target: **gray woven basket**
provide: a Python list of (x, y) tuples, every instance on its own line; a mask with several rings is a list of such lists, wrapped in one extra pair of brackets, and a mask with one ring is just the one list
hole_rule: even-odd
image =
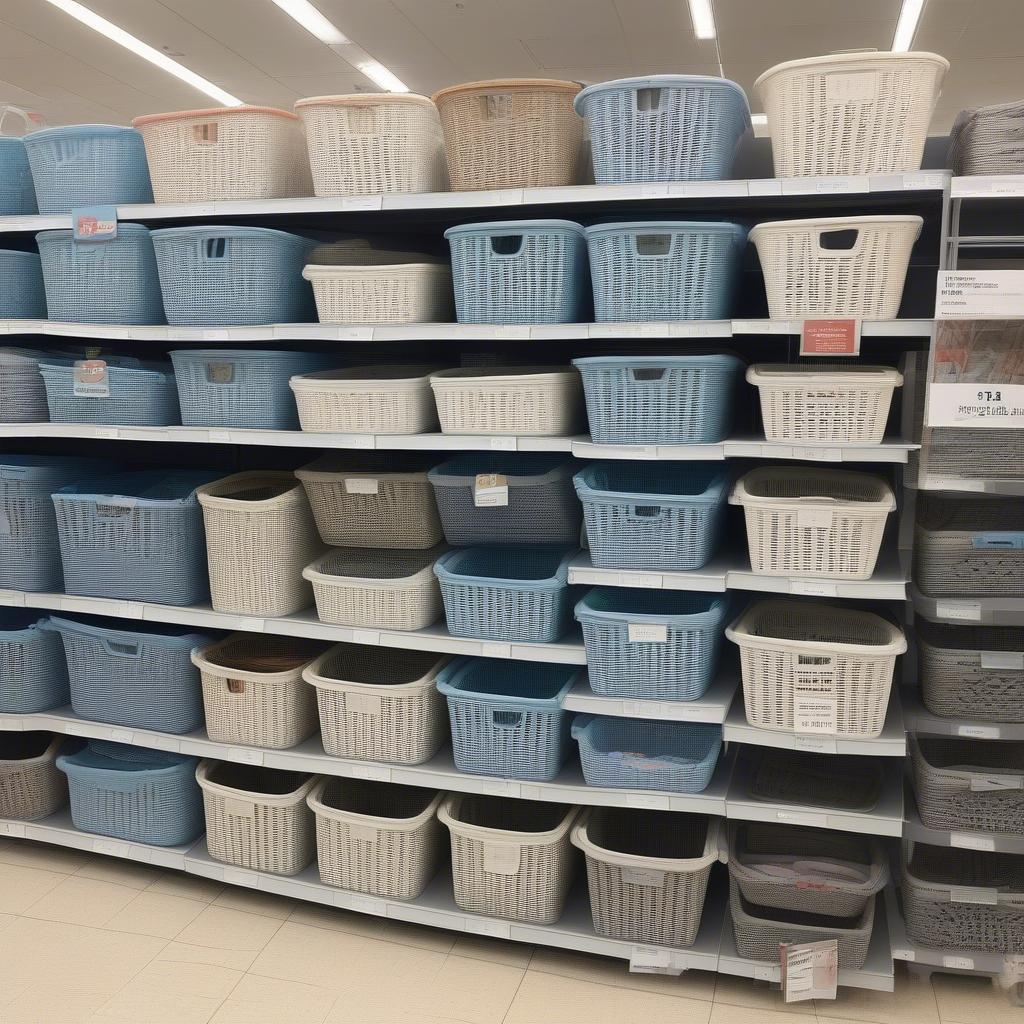
[(875, 807), (881, 794), (883, 773), (881, 764), (875, 759), (854, 755), (834, 755), (769, 748), (743, 748), (741, 755), (751, 758), (752, 764), (748, 796), (752, 799), (772, 803), (789, 803), (847, 811), (869, 811)]
[(67, 777), (54, 764), (64, 738), (50, 733), (34, 732), (8, 732), (0, 734), (0, 818), (31, 820), (43, 818), (53, 813), (68, 802)]
[(950, 133), (950, 165), (956, 175), (1024, 174), (1024, 99), (960, 111)]

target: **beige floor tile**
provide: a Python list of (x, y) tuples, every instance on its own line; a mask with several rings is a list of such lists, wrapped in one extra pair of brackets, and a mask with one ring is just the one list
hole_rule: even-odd
[(413, 1009), (442, 1018), (477, 1024), (501, 1024), (524, 977), (524, 969), (454, 956), (449, 956), (434, 979), (432, 987), (425, 993), (423, 999), (413, 1004)]
[(388, 923), (385, 918), (351, 912), (346, 910), (297, 901), (289, 918), (290, 923), (365, 936), (377, 939), (381, 939)]
[(136, 894), (133, 900), (106, 923), (105, 927), (110, 929), (173, 939), (209, 906), (205, 902), (143, 890)]
[(450, 951), (452, 955), (481, 960), (491, 963), (498, 963), (524, 969), (529, 966), (535, 948), (528, 944), (472, 935), (459, 935)]
[(945, 974), (934, 974), (931, 979), (941, 1021), (959, 1024), (1020, 1024), (1024, 1019), (1024, 1009), (1012, 1006), (1006, 993), (998, 988), (987, 978)]
[(257, 955), (257, 950), (229, 950), (188, 944), (172, 940), (157, 955), (156, 960), (224, 967), (243, 972), (249, 968)]
[(77, 875), (139, 889), (146, 889), (164, 874), (160, 869), (115, 857), (99, 856), (90, 860), (78, 869)]
[(928, 979), (908, 974), (903, 964), (897, 963), (895, 973), (894, 993), (888, 993), (849, 988), (839, 988), (835, 1001), (817, 1000), (814, 1005), (819, 1021), (823, 1018), (879, 1024), (938, 1024), (939, 1016), (935, 995)]
[(106, 995), (84, 992), (78, 987), (70, 988), (65, 985), (52, 983), (28, 986), (19, 995), (4, 1006), (0, 1019), (5, 1024), (79, 1024), (92, 1019), (93, 1014), (106, 1002)]
[(214, 905), (242, 911), (263, 916), (284, 920), (288, 918), (296, 907), (298, 901), (269, 893), (263, 893), (236, 886), (227, 886), (213, 901)]
[(275, 919), (231, 909), (209, 905), (189, 924), (176, 937), (179, 942), (218, 949), (246, 951), (260, 951), (278, 930), (283, 923)]
[(781, 991), (765, 982), (725, 975), (718, 975), (715, 983), (714, 1002), (718, 1004), (803, 1015), (813, 1018), (815, 1011), (813, 1001), (788, 1004), (784, 1002)]
[(338, 997), (335, 990), (276, 979), (245, 975), (211, 1019), (211, 1024), (322, 1024)]
[(799, 1012), (792, 1012), (792, 1008), (801, 1004), (788, 1004), (785, 1011), (769, 1011), (762, 1009), (719, 1003), (715, 1003), (712, 1008), (709, 1024), (805, 1024), (807, 1017)]
[(148, 887), (149, 891), (201, 900), (211, 904), (225, 889), (224, 885), (205, 878), (190, 875), (180, 871), (168, 871), (160, 874)]
[(137, 890), (125, 886), (76, 875), (62, 877), (61, 882), (23, 912), (24, 916), (40, 919), (70, 923), (99, 928), (103, 926), (137, 896)]
[(95, 857), (88, 853), (38, 842), (33, 840), (4, 839), (0, 839), (0, 862), (71, 874)]
[(57, 886), (68, 876), (65, 874), (0, 862), (0, 913), (20, 914)]
[(2, 930), (17, 919), (16, 915), (10, 914), (0, 914), (0, 930)]

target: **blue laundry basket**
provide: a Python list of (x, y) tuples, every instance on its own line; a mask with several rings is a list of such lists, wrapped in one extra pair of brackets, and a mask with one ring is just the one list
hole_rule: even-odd
[(151, 471), (118, 474), (83, 480), (52, 495), (56, 513), (66, 593), (183, 606), (209, 599), (209, 586), (202, 512), (195, 493), (197, 488), (218, 478), (219, 473), (179, 470)]
[(724, 597), (687, 592), (597, 587), (589, 591), (576, 605), (575, 618), (581, 623), (591, 690), (601, 695), (630, 698), (685, 701), (698, 700), (709, 688), (717, 668), (728, 604)]
[(75, 241), (70, 230), (43, 231), (36, 235), (43, 275), (49, 319), (70, 322), (137, 325), (163, 324), (164, 316), (156, 263), (149, 231), (142, 224), (120, 223), (116, 238), (108, 241)]
[(307, 258), (318, 243), (313, 240), (273, 229), (231, 226), (202, 226), (154, 230), (152, 237), (168, 324), (220, 326), (308, 322), (317, 322), (312, 286), (301, 276)]
[(47, 310), (40, 258), (37, 253), (3, 249), (0, 254), (0, 279), (3, 283), (0, 289), (0, 319), (47, 319)]
[(53, 615), (48, 626), (62, 639), (72, 709), (84, 719), (181, 735), (199, 728), (205, 723), (200, 673), (191, 660), (191, 649), (211, 643), (213, 638), (178, 626), (147, 623), (144, 629), (125, 629), (118, 620), (78, 621)]
[(63, 590), (63, 579), (57, 526), (51, 494), (71, 483), (109, 468), (98, 460), (45, 455), (0, 455), (0, 588), (37, 592)]
[(76, 828), (82, 831), (140, 843), (167, 847), (194, 842), (205, 830), (202, 794), (195, 777), (199, 758), (104, 741), (91, 740), (79, 752), (59, 754), (55, 764), (68, 778), (72, 819)]
[(69, 699), (68, 680), (60, 638), (47, 628), (48, 619), (34, 610), (0, 608), (0, 714), (35, 714), (66, 705)]
[(0, 216), (35, 215), (38, 211), (34, 186), (25, 144), (21, 138), (0, 137)]
[(734, 82), (713, 76), (659, 75), (648, 77), (622, 79), (589, 86), (576, 95), (573, 107), (584, 118), (590, 142), (595, 182), (600, 185), (621, 183), (696, 180), (717, 180), (729, 177), (738, 145), (752, 127), (746, 95)]
[(591, 439), (598, 444), (711, 444), (720, 442), (728, 436), (732, 424), (735, 399), (745, 364), (735, 356), (724, 354), (672, 356), (617, 356), (589, 357), (572, 360), (583, 381)]
[(586, 262), (586, 242), (583, 228), (574, 222), (559, 220), (524, 220), (463, 225), (446, 229), (445, 236), (450, 245), (457, 316), (458, 322), (529, 324), (575, 322), (589, 320), (590, 290)]
[(556, 777), (570, 752), (569, 733), (571, 714), (561, 709), (562, 700), (582, 674), (577, 667), (474, 658), (457, 658), (437, 675), (437, 689), (448, 701), (455, 766), (465, 773), (534, 780), (550, 780)]
[(587, 786), (664, 791), (692, 794), (704, 791), (712, 779), (722, 746), (722, 731), (719, 725), (669, 722), (580, 714), (572, 722), (572, 737), (578, 741), (584, 778)]
[(40, 370), (45, 384), (50, 421), (64, 423), (87, 423), (144, 426), (161, 426), (178, 424), (180, 420), (177, 389), (170, 364), (139, 364), (137, 360), (128, 361), (106, 358), (107, 396), (86, 393), (76, 394), (79, 371), (70, 361), (40, 363)]
[(299, 430), (299, 418), (294, 394), (289, 385), (290, 377), (327, 369), (332, 362), (331, 357), (310, 353), (285, 351), (220, 349), (174, 350), (169, 353), (175, 372), (182, 423), (187, 426), (290, 430)]
[(439, 581), (449, 631), (452, 635), (494, 641), (543, 643), (558, 641), (569, 629), (572, 622), (572, 597), (568, 582), (568, 566), (577, 549), (557, 546), (468, 548), (443, 554), (433, 566)]
[(143, 141), (139, 132), (132, 128), (112, 125), (85, 124), (44, 129), (25, 136), (23, 140), (31, 168), (39, 213), (44, 215), (67, 214), (80, 207), (98, 205), (144, 204), (154, 202)]
[(668, 321), (730, 318), (746, 240), (746, 231), (736, 224), (688, 221), (655, 221), (602, 224), (586, 228), (596, 322)]

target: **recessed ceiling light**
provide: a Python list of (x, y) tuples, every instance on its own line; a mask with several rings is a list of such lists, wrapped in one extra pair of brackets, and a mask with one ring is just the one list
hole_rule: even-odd
[(338, 45), (348, 41), (346, 36), (315, 7), (307, 0), (272, 0), (272, 2), (318, 39), (330, 45)]
[(925, 0), (903, 0), (902, 6), (892, 42), (892, 52), (906, 52), (911, 49), (924, 6)]
[(712, 7), (711, 0), (688, 0), (689, 8), (695, 36), (698, 40), (709, 40), (716, 38), (716, 30)]

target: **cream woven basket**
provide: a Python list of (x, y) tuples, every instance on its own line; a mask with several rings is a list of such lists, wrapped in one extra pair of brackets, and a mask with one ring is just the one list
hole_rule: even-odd
[(55, 766), (56, 759), (64, 740), (64, 736), (34, 731), (4, 732), (0, 750), (0, 818), (34, 820), (46, 817), (68, 803), (68, 787), (66, 775)]
[(343, 324), (379, 324), (424, 323), (450, 320), (453, 306), (452, 275), (448, 265), (410, 262), (378, 265), (325, 265), (307, 264), (302, 271), (303, 278), (312, 284), (319, 322)]

